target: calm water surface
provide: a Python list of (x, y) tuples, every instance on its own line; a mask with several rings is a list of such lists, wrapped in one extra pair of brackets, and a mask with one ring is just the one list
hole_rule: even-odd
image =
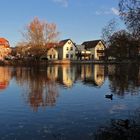
[[(125, 138), (130, 137), (137, 139), (140, 137), (135, 135), (131, 132), (139, 133), (140, 119), (140, 66), (136, 65), (110, 65), (106, 66), (102, 65), (76, 65), (72, 66), (66, 65), (64, 66), (51, 66), (44, 68), (4, 67), (0, 67), (0, 139), (3, 140), (47, 140), (87, 140), (116, 138), (121, 137)], [(109, 98), (105, 98), (105, 94), (113, 94), (112, 100)]]

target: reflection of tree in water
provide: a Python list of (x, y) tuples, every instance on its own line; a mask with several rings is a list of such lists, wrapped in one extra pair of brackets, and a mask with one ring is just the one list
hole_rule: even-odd
[(108, 126), (104, 126), (98, 129), (96, 133), (94, 135), (93, 133), (94, 140), (140, 140), (140, 110), (137, 110), (126, 119), (114, 119), (110, 120), (110, 124), (109, 122)]
[(53, 75), (51, 80), (50, 77), (51, 77), (50, 75), (48, 80), (47, 71), (45, 70), (38, 69), (30, 68), (32, 69), (24, 68), (16, 68), (15, 73), (14, 73), (16, 77), (16, 81), (22, 86), (23, 86), (23, 90), (25, 88), (27, 89), (23, 92), (27, 94), (23, 94), (30, 105), (32, 108), (33, 106), (34, 111), (37, 111), (38, 107), (43, 106), (41, 107), (51, 106), (55, 105), (56, 101), (56, 99), (58, 96), (57, 86), (53, 77)]
[(139, 66), (138, 66), (134, 64), (132, 65), (133, 64), (126, 65), (122, 64), (124, 65), (109, 65), (108, 68), (108, 75), (110, 83), (110, 89), (116, 94), (121, 95), (121, 96), (125, 94), (125, 93), (138, 94), (138, 92), (140, 84), (140, 71)]

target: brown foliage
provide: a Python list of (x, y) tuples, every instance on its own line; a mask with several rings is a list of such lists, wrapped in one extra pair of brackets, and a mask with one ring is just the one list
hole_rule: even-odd
[(40, 21), (37, 17), (32, 20), (34, 21), (32, 21), (26, 26), (25, 30), (26, 31), (22, 33), (25, 40), (26, 43), (27, 41), (26, 49), (29, 53), (27, 54), (31, 54), (33, 56), (39, 57), (46, 54), (47, 50), (49, 45), (47, 44), (54, 43), (54, 45), (57, 41), (57, 40), (59, 33), (57, 30), (57, 27), (55, 23), (49, 23), (45, 21)]

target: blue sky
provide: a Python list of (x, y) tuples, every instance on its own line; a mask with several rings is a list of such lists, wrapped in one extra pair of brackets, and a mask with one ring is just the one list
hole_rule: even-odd
[(115, 18), (120, 22), (117, 9), (118, 7), (118, 1), (120, 0), (1, 0), (0, 3), (1, 6), (0, 11), (0, 18), (1, 16), (0, 25), (0, 37), (4, 37), (8, 39), (11, 45), (11, 46), (15, 46), (18, 42), (22, 41), (22, 38), (21, 31), (23, 31), (26, 25), (35, 17), (39, 17), (40, 20), (45, 20), (49, 22), (53, 22), (57, 24), (59, 32), (60, 32), (60, 40), (68, 38), (70, 38), (75, 42), (78, 44), (82, 43), (83, 41), (90, 40), (99, 39), (101, 35), (101, 31), (102, 29), (107, 23), (110, 19)]

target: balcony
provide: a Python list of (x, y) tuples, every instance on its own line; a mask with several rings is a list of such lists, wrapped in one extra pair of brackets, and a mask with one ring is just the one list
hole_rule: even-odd
[(104, 53), (104, 50), (97, 50), (97, 53)]

